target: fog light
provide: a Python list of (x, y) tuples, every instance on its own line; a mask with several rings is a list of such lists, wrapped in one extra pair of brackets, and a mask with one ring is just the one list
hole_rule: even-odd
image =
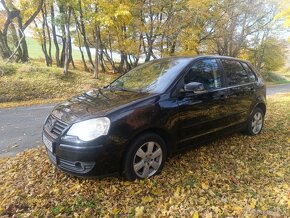
[(79, 169), (83, 169), (83, 167), (81, 163), (80, 162), (76, 162), (75, 165), (75, 167)]

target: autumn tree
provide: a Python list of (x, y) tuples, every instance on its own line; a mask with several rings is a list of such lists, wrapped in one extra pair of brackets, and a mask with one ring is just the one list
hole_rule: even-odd
[[(0, 32), (0, 54), (3, 59), (10, 59), (16, 56), (15, 60), (24, 62), (28, 61), (29, 56), (28, 53), (28, 49), (26, 40), (24, 32), (41, 10), (44, 0), (34, 1), (26, 1), (24, 2), (20, 1), (20, 5), (16, 5), (13, 1), (9, 0), (1, 0), (2, 7), (4, 8), (6, 15), (6, 20)], [(10, 35), (11, 37), (16, 51), (12, 51), (11, 46), (9, 42)], [(17, 7), (17, 6), (21, 6), (21, 10)], [(25, 8), (27, 10), (22, 10)]]
[(275, 4), (270, 4), (265, 0), (259, 0), (255, 1), (247, 0), (243, 1), (235, 0), (227, 0), (223, 1), (219, 1), (215, 8), (217, 15), (216, 21), (209, 25), (209, 29), (212, 29), (212, 32), (210, 40), (209, 45), (213, 45), (212, 52), (222, 55), (226, 55), (230, 56), (237, 57), (242, 49), (247, 48), (249, 41), (251, 40), (255, 33), (262, 31), (273, 21), (275, 15), (276, 9)]
[[(283, 22), (284, 26), (288, 29), (290, 29), (290, 2), (287, 0), (282, 0), (279, 8), (280, 10), (276, 17), (276, 19), (281, 19)], [(290, 42), (290, 37), (289, 40)]]
[[(70, 65), (74, 68), (73, 47), (78, 47), (84, 69), (88, 71), (94, 71), (94, 77), (98, 78), (100, 69), (102, 72), (109, 71), (124, 73), (138, 65), (142, 61), (147, 61), (157, 58), (178, 55), (214, 54), (227, 55), (236, 57), (248, 53), (255, 54), (257, 63), (264, 44), (272, 35), (271, 30), (276, 27), (273, 24), (277, 8), (275, 1), (259, 0), (255, 1), (247, 0), (242, 1), (236, 0), (131, 0), (75, 0), (71, 1), (61, 0), (50, 0), (32, 1), (22, 0), (16, 4), (9, 0), (1, 0), (7, 20), (1, 24), (2, 28), (0, 32), (0, 53), (2, 57), (8, 59), (14, 52), (17, 60), (27, 61), (28, 57), (28, 50), (23, 32), (32, 21), (30, 28), (40, 43), (46, 65), (50, 67), (54, 64), (59, 67), (63, 67), (66, 74)], [(285, 26), (289, 23), (288, 10), (286, 6), (280, 16), (285, 20)]]
[(249, 48), (248, 57), (248, 58), (260, 72), (266, 74), (266, 73), (279, 70), (285, 63), (285, 54), (286, 44), (283, 40), (279, 40), (275, 38), (271, 37), (267, 37), (263, 40), (262, 40), (260, 44), (256, 45), (253, 49)]

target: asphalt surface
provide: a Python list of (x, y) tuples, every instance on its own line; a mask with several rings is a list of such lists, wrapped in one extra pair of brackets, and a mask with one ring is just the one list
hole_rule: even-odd
[(20, 107), (5, 109), (0, 109), (0, 157), (13, 156), (19, 152), (36, 146), (42, 144), (41, 139), (42, 126), (46, 117), (50, 112), (55, 105), (38, 105), (36, 106), (30, 106)]
[(282, 84), (282, 85), (271, 86), (267, 87), (267, 95), (279, 94), (279, 93), (283, 94), (281, 93), (289, 93), (290, 91), (290, 83), (286, 84)]
[[(32, 106), (20, 107), (5, 109), (0, 109), (0, 157), (13, 156), (22, 151), (42, 144), (41, 137), (42, 127), (45, 119), (51, 111), (55, 105), (38, 105), (36, 106)], [(284, 84), (282, 85), (272, 86), (267, 88), (267, 95), (271, 95), (281, 93), (286, 93), (290, 92), (290, 84)]]

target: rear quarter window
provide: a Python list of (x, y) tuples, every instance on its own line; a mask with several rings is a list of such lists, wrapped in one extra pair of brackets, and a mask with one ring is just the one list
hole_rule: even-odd
[(243, 62), (241, 63), (243, 67), (246, 71), (248, 73), (249, 79), (250, 82), (254, 82), (257, 81), (257, 78), (255, 74), (252, 70), (248, 65), (248, 64)]
[(242, 67), (241, 63), (235, 60), (232, 60), (222, 59), (221, 62), (223, 66), (226, 77), (227, 82), (229, 86), (239, 85), (242, 84), (249, 83), (249, 78), (248, 74), (244, 68)]

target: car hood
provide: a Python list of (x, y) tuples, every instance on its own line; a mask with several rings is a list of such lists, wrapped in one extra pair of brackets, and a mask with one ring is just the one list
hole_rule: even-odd
[(102, 116), (106, 116), (110, 112), (123, 107), (129, 104), (132, 104), (136, 101), (148, 97), (153, 94), (148, 93), (144, 93), (127, 91), (122, 91), (106, 89), (96, 89), (82, 94), (74, 97), (60, 104), (55, 107), (52, 113), (55, 117), (67, 123), (72, 123), (91, 118), (96, 117)]

